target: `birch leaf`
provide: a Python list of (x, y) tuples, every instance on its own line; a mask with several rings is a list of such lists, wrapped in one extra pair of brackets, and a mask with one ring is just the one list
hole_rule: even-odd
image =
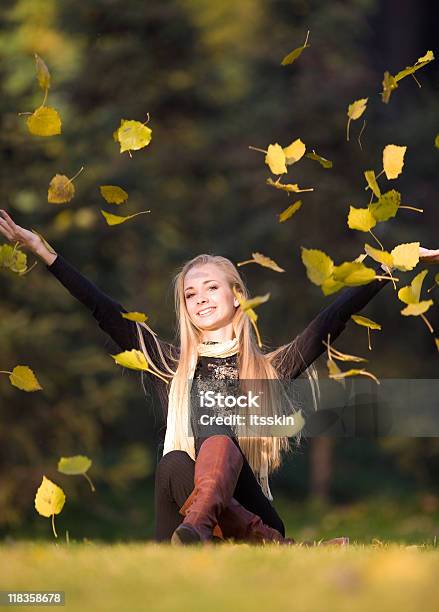
[(354, 286), (366, 284), (372, 281), (376, 275), (374, 269), (366, 267), (363, 263), (357, 262), (345, 262), (340, 265), (334, 267), (333, 274), (334, 280), (342, 282), (348, 286)]
[(321, 286), (322, 291), (325, 296), (330, 295), (338, 291), (342, 288), (344, 287), (344, 283), (335, 280), (331, 277), (330, 277), (323, 282)]
[(298, 200), (289, 206), (277, 216), (280, 218), (278, 219), (279, 223), (284, 222), (291, 217), (299, 210), (302, 205), (302, 201)]
[(279, 181), (274, 181), (270, 178), (265, 182), (269, 185), (281, 190), (288, 192), (296, 192), (294, 193), (314, 191), (314, 188), (301, 188), (296, 184), (284, 184)]
[(307, 42), (308, 40), (309, 32), (308, 30), (305, 41), (303, 45), (296, 48), (289, 53), (282, 59), (281, 64), (283, 66), (291, 64), (301, 55), (305, 48), (309, 48), (310, 46)]
[(387, 179), (395, 179), (401, 174), (404, 163), (404, 156), (408, 146), (402, 146), (390, 144), (384, 147), (383, 152), (383, 166)]
[(401, 200), (401, 196), (399, 192), (393, 189), (381, 195), (377, 201), (369, 204), (368, 209), (376, 220), (377, 221), (385, 221), (395, 216), (399, 208)]
[(423, 67), (434, 59), (434, 54), (430, 49), (425, 55), (419, 58), (413, 66), (409, 66), (397, 73), (394, 78), (396, 82), (400, 81), (403, 78), (414, 73), (419, 69)]
[(378, 198), (381, 196), (381, 192), (378, 184), (376, 178), (374, 170), (368, 170), (364, 172), (364, 173), (368, 186), (372, 191), (374, 195)]
[(152, 136), (152, 130), (145, 125), (138, 121), (122, 119), (119, 127), (116, 132), (116, 138), (120, 145), (120, 153), (133, 150), (138, 150), (145, 147), (150, 143)]
[(22, 390), (28, 392), (32, 392), (44, 389), (41, 386), (34, 373), (28, 366), (18, 365), (13, 368), (13, 370), (9, 376), (10, 381), (12, 385)]
[(121, 316), (126, 319), (133, 321), (142, 322), (146, 322), (148, 318), (144, 313), (138, 312), (134, 312), (122, 313), (121, 311)]
[(415, 303), (408, 304), (402, 311), (401, 309), (401, 314), (405, 316), (418, 316), (425, 313), (429, 309), (433, 303), (433, 300), (426, 300)]
[(49, 90), (51, 83), (51, 78), (50, 73), (44, 61), (35, 53), (35, 57), (37, 78), (40, 88), (44, 90)]
[(383, 86), (382, 97), (382, 101), (387, 104), (389, 102), (392, 91), (398, 87), (397, 81), (396, 81), (395, 77), (391, 75), (388, 71), (385, 71), (382, 84)]
[(350, 377), (351, 376), (361, 375), (366, 376), (371, 378), (378, 384), (380, 384), (378, 379), (371, 373), (364, 369), (350, 369), (350, 370), (336, 374), (335, 374), (331, 377), (335, 379)]
[(420, 300), (420, 296), (423, 282), (425, 278), (428, 273), (428, 270), (424, 270), (416, 275), (411, 282), (410, 285), (403, 287), (398, 290), (398, 298), (403, 302), (407, 304), (417, 304)]
[(285, 156), (287, 166), (295, 163), (301, 159), (305, 153), (306, 147), (299, 137), (288, 146), (283, 149)]
[(349, 141), (349, 133), (350, 123), (352, 120), (356, 120), (361, 117), (366, 109), (368, 98), (363, 98), (365, 99), (360, 99), (355, 101), (348, 106), (347, 114), (348, 118), (347, 129), (347, 141)]
[(404, 243), (399, 245), (392, 249), (391, 253), (393, 260), (393, 266), (399, 270), (404, 271), (412, 270), (419, 262), (419, 250), (420, 242), (414, 242), (412, 243)]
[(256, 263), (260, 265), (271, 269), (278, 272), (284, 272), (285, 270), (279, 267), (277, 263), (273, 260), (269, 258), (258, 252), (254, 252), (252, 255), (253, 259), (238, 263), (237, 266), (241, 266), (250, 263)]
[(333, 162), (317, 154), (316, 153), (314, 149), (312, 153), (308, 153), (307, 152), (306, 157), (319, 162), (324, 168), (332, 168), (333, 166)]
[(276, 175), (287, 173), (285, 153), (281, 146), (277, 143), (269, 145), (265, 158), (265, 162), (269, 167), (272, 173)]
[(368, 208), (357, 208), (350, 206), (347, 223), (350, 229), (355, 229), (361, 231), (367, 232), (376, 225), (376, 220)]
[(123, 223), (128, 220), (137, 216), (138, 215), (152, 212), (150, 210), (146, 211), (139, 212), (132, 215), (124, 216), (115, 215), (107, 212), (101, 209), (101, 212), (107, 222), (108, 225), (112, 226), (117, 225)]
[(247, 300), (243, 300), (241, 304), (241, 308), (242, 307), (244, 311), (251, 310), (260, 305), (268, 301), (270, 297), (270, 293), (267, 293), (261, 296), (256, 296)]
[(334, 263), (332, 259), (322, 251), (315, 249), (308, 249), (301, 246), (301, 259), (306, 268), (308, 278), (313, 283), (319, 286), (323, 284), (326, 280), (330, 278), (334, 269)]
[(52, 516), (52, 527), (55, 537), (58, 537), (55, 529), (54, 520), (54, 515), (60, 513), (64, 505), (66, 497), (62, 489), (57, 485), (43, 475), (42, 481), (36, 493), (34, 504), (36, 509), (39, 514), (45, 517), (49, 517)]
[(393, 265), (393, 259), (392, 254), (386, 251), (378, 249), (371, 246), (366, 243), (364, 247), (366, 252), (370, 257), (376, 261), (390, 267), (394, 266)]
[(92, 464), (92, 461), (88, 457), (81, 455), (75, 455), (77, 456), (65, 457), (61, 457), (58, 463), (58, 471), (64, 474), (69, 475), (78, 475), (83, 474), (88, 471)]
[(111, 185), (100, 186), (100, 191), (102, 196), (107, 203), (115, 204), (119, 205), (125, 202), (128, 198), (128, 193), (120, 187)]
[(149, 368), (148, 363), (142, 351), (136, 349), (132, 349), (132, 350), (119, 353), (115, 355), (111, 355), (117, 364), (130, 369), (137, 370), (148, 370)]
[(71, 179), (64, 175), (56, 174), (51, 180), (49, 185), (48, 192), (48, 202), (56, 204), (66, 203), (70, 201), (74, 197), (75, 193), (75, 189), (73, 183)]
[(57, 111), (51, 107), (42, 106), (37, 109), (26, 120), (28, 131), (34, 135), (46, 137), (61, 134), (61, 120)]
[(10, 270), (12, 272), (17, 273), (20, 275), (24, 274), (27, 270), (27, 255), (21, 251), (17, 248), (7, 244), (3, 244), (5, 245), (0, 246), (0, 266)]
[(355, 315), (351, 315), (352, 320), (359, 325), (362, 326), (366, 327), (370, 329), (380, 330), (382, 329), (381, 325), (364, 316), (353, 314)]

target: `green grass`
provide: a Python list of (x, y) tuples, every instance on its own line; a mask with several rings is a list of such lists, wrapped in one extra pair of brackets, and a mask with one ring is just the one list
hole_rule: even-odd
[(164, 544), (110, 544), (66, 542), (61, 540), (50, 544), (22, 542), (0, 546), (0, 590), (65, 590), (67, 610), (86, 612), (180, 610), (277, 610), (357, 612), (414, 611), (439, 609), (439, 550), (430, 546), (422, 547), (393, 545), (300, 548), (275, 545), (263, 547), (244, 544), (226, 544), (179, 548)]

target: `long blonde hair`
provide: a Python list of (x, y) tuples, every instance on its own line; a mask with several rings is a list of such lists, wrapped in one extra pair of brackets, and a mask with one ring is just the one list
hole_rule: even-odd
[[(208, 254), (201, 254), (184, 263), (173, 278), (174, 298), (176, 314), (176, 342), (180, 347), (177, 360), (171, 353), (164, 355), (157, 338), (152, 329), (144, 323), (136, 323), (139, 337), (139, 345), (152, 369), (168, 380), (174, 378), (178, 397), (183, 393), (190, 369), (191, 358), (197, 351), (197, 346), (202, 340), (202, 331), (191, 322), (187, 309), (184, 293), (184, 281), (186, 273), (196, 266), (211, 264), (218, 266), (223, 272), (231, 289), (235, 288), (245, 301), (249, 298), (249, 292), (235, 265), (226, 257)], [(282, 347), (266, 354), (258, 346), (250, 320), (241, 308), (237, 307), (232, 320), (233, 331), (239, 346), (237, 365), (240, 380), (246, 387), (246, 382), (264, 379), (280, 380), (278, 372), (273, 363)], [(255, 473), (259, 474), (264, 463), (268, 466), (268, 473), (274, 472), (281, 464), (282, 452), (290, 450), (289, 437), (259, 436), (238, 436), (239, 445)], [(157, 350), (154, 355), (148, 354), (141, 329), (143, 327), (153, 334)], [(261, 414), (265, 416), (276, 416), (276, 405), (269, 396), (262, 401)], [(312, 383), (314, 402), (315, 394), (313, 385), (316, 381), (315, 369), (311, 367), (305, 371)], [(158, 357), (164, 368), (158, 368), (155, 362)], [(295, 437), (296, 445), (300, 443), (300, 431)], [(170, 360), (177, 367), (173, 370), (169, 364)], [(268, 394), (273, 386), (268, 385)]]

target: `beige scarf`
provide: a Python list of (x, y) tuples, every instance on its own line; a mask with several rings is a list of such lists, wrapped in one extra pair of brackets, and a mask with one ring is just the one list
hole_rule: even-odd
[[(193, 377), (199, 356), (226, 357), (236, 354), (239, 349), (239, 342), (235, 337), (234, 339), (212, 344), (198, 343), (197, 348), (197, 353), (192, 356), (190, 363), (188, 375), (183, 384), (182, 394), (177, 392), (175, 376), (172, 380), (169, 393), (167, 421), (167, 425), (164, 444), (163, 456), (172, 450), (182, 450), (187, 452), (195, 462), (195, 452), (194, 437), (188, 435), (189, 411), (188, 413), (190, 387), (188, 381), (192, 384)], [(255, 475), (264, 493), (269, 500), (273, 500), (268, 481), (268, 459), (264, 458), (262, 465), (261, 472)]]

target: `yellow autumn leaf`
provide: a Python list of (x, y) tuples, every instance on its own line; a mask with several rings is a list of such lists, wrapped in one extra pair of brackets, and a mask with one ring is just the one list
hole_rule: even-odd
[(305, 153), (306, 149), (305, 145), (299, 137), (289, 145), (283, 148), (287, 165), (291, 165), (291, 164), (295, 163), (301, 159)]
[(382, 84), (383, 86), (382, 97), (382, 101), (387, 104), (389, 102), (392, 91), (398, 87), (397, 81), (396, 81), (395, 77), (391, 75), (388, 71), (385, 71)]
[(10, 270), (11, 272), (18, 273), (20, 276), (27, 272), (27, 255), (23, 252), (18, 249), (16, 245), (13, 247), (7, 244), (5, 244), (0, 246), (0, 266)]
[(366, 267), (362, 262), (343, 262), (342, 264), (334, 267), (333, 272), (333, 280), (342, 282), (348, 286), (354, 286), (366, 284), (372, 281), (376, 275), (374, 269)]
[(54, 515), (60, 513), (65, 503), (66, 497), (62, 489), (57, 485), (43, 475), (42, 481), (36, 493), (34, 502), (35, 508), (40, 515), (48, 518), (52, 515), (52, 527), (55, 537), (58, 537), (55, 529), (54, 520)]
[(116, 204), (118, 205), (124, 203), (128, 198), (128, 193), (120, 187), (111, 185), (104, 185), (100, 187), (100, 191), (102, 196), (106, 201), (107, 203)]
[(138, 312), (130, 312), (126, 313), (121, 313), (121, 316), (126, 319), (133, 321), (141, 322), (145, 322), (149, 318), (144, 313)]
[(270, 293), (267, 293), (261, 296), (256, 296), (247, 300), (242, 300), (241, 302), (241, 306), (244, 311), (251, 310), (260, 305), (268, 301), (270, 297)]
[(332, 375), (331, 377), (337, 380), (338, 379), (344, 378), (352, 376), (361, 375), (366, 376), (371, 378), (378, 384), (380, 384), (378, 379), (371, 373), (364, 369), (351, 369), (347, 371)]
[(372, 190), (373, 194), (378, 198), (380, 197), (381, 193), (375, 174), (374, 170), (368, 170), (364, 172), (364, 175), (366, 179), (368, 187)]
[(334, 261), (326, 254), (323, 251), (315, 249), (308, 249), (304, 247), (301, 247), (301, 259), (306, 268), (308, 279), (316, 285), (322, 285), (325, 281), (331, 277), (334, 269)]
[(258, 252), (254, 252), (252, 255), (253, 259), (237, 263), (237, 267), (250, 263), (256, 263), (264, 267), (267, 267), (275, 271), (280, 272), (284, 272), (285, 270), (281, 268), (275, 261), (264, 255)]
[(380, 195), (378, 200), (369, 204), (368, 209), (376, 220), (377, 222), (385, 221), (395, 216), (399, 208), (401, 200), (401, 196), (399, 192), (393, 189), (385, 193)]
[(419, 58), (413, 66), (409, 66), (402, 70), (397, 73), (394, 78), (397, 82), (421, 68), (433, 60), (434, 56), (433, 52), (430, 49), (425, 55)]
[(101, 209), (101, 212), (105, 219), (108, 225), (112, 226), (117, 225), (123, 223), (128, 220), (137, 216), (138, 215), (152, 212), (150, 210), (146, 211), (139, 212), (132, 215), (124, 216), (115, 215), (107, 212)]
[(408, 271), (413, 269), (419, 262), (419, 252), (420, 242), (414, 242), (412, 243), (404, 243), (396, 246), (391, 252), (394, 267), (402, 271)]
[(393, 267), (393, 258), (391, 254), (387, 251), (378, 249), (371, 246), (366, 243), (364, 247), (365, 251), (371, 258), (380, 263), (384, 264), (389, 267)]
[(292, 192), (296, 193), (313, 191), (315, 188), (301, 188), (296, 184), (285, 184), (280, 182), (280, 180), (274, 181), (270, 178), (266, 180), (267, 184), (281, 190), (288, 192)]
[(350, 229), (355, 229), (361, 231), (367, 232), (376, 225), (376, 220), (368, 208), (357, 208), (350, 206), (347, 223)]
[(245, 300), (241, 294), (240, 294), (233, 285), (232, 290), (239, 303), (240, 307), (243, 311), (248, 317), (255, 331), (257, 341), (259, 348), (262, 348), (262, 343), (260, 335), (258, 328), (256, 324), (258, 317), (256, 313), (253, 308), (267, 301), (270, 296), (270, 292), (262, 296), (256, 296), (247, 300)]
[(364, 316), (353, 314), (355, 315), (351, 315), (352, 320), (359, 325), (370, 328), (370, 329), (381, 330), (381, 325)]
[(347, 141), (349, 141), (349, 133), (350, 123), (352, 120), (356, 120), (361, 117), (366, 109), (368, 98), (359, 99), (350, 104), (349, 104), (347, 112), (348, 119), (346, 131), (347, 135)]
[(89, 483), (92, 491), (94, 492), (95, 488), (90, 478), (86, 473), (92, 465), (92, 461), (87, 457), (83, 455), (74, 455), (76, 456), (65, 457), (61, 457), (58, 463), (58, 471), (64, 474), (69, 475), (83, 475)]
[(145, 125), (138, 121), (122, 119), (119, 127), (116, 132), (116, 136), (117, 140), (120, 144), (120, 153), (133, 150), (138, 150), (145, 147), (150, 143), (152, 136), (152, 130)]
[(283, 66), (291, 64), (300, 56), (305, 48), (309, 48), (311, 46), (307, 43), (309, 35), (309, 31), (308, 30), (305, 41), (303, 45), (296, 48), (290, 52), (282, 59), (281, 64)]
[(326, 346), (331, 360), (334, 359), (345, 362), (347, 361), (362, 362), (366, 362), (369, 361), (365, 358), (354, 355), (347, 354), (343, 353), (337, 349), (336, 349), (325, 341), (321, 342)]
[(433, 303), (433, 300), (426, 300), (415, 303), (408, 304), (402, 311), (401, 309), (401, 314), (405, 316), (418, 316), (425, 313), (429, 309)]
[(435, 138), (435, 139), (434, 143), (435, 147), (439, 149), (439, 133), (438, 133)]
[(398, 177), (402, 170), (404, 163), (404, 156), (408, 146), (402, 146), (390, 144), (384, 147), (383, 152), (383, 166), (387, 179), (394, 179)]
[(410, 284), (405, 286), (398, 290), (398, 298), (406, 304), (417, 304), (421, 296), (422, 283), (424, 282), (424, 278), (428, 275), (428, 270), (423, 270), (417, 274)]
[(278, 221), (279, 223), (284, 222), (291, 217), (299, 210), (302, 205), (302, 201), (298, 200), (289, 206), (283, 211), (278, 215)]
[(61, 120), (57, 111), (51, 107), (42, 106), (37, 109), (26, 120), (27, 126), (30, 133), (34, 135), (46, 137), (61, 134)]
[(272, 173), (278, 175), (285, 173), (287, 173), (285, 153), (281, 146), (277, 143), (269, 145), (265, 158), (265, 162), (269, 167)]
[(45, 239), (42, 235), (35, 230), (33, 229), (31, 229), (32, 232), (39, 236), (46, 248), (53, 254), (57, 254), (55, 250), (53, 248)]
[(4, 371), (0, 371), (0, 373), (4, 373), (9, 374), (9, 378), (12, 385), (22, 390), (28, 392), (32, 392), (44, 389), (41, 386), (34, 373), (28, 366), (18, 365), (13, 368), (12, 372)]
[(66, 203), (70, 201), (75, 195), (75, 189), (73, 183), (71, 179), (64, 175), (56, 174), (51, 180), (49, 185), (48, 192), (48, 202), (56, 204)]
[(51, 82), (51, 78), (50, 73), (44, 61), (35, 53), (35, 57), (37, 77), (38, 82), (40, 87), (44, 90), (49, 90)]
[(148, 370), (149, 366), (147, 361), (142, 351), (136, 349), (132, 349), (132, 350), (119, 353), (115, 355), (111, 355), (117, 364), (130, 369), (137, 370)]
[(322, 291), (325, 296), (330, 295), (338, 291), (342, 288), (344, 287), (344, 283), (339, 281), (335, 281), (333, 277), (330, 277), (324, 281), (321, 286)]
[(330, 168), (332, 168), (333, 164), (333, 162), (319, 155), (313, 149), (312, 153), (308, 153), (305, 155), (306, 157), (319, 162), (325, 169)]

